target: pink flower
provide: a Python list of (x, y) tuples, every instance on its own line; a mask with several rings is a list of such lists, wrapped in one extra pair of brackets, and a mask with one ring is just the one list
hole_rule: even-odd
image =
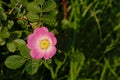
[(54, 56), (56, 52), (56, 47), (55, 46), (57, 42), (57, 40), (53, 33), (48, 31), (49, 30), (45, 27), (40, 27), (42, 28), (36, 28), (33, 33), (34, 34), (30, 34), (28, 37), (27, 44), (28, 48), (32, 49), (31, 50), (30, 53), (31, 57), (37, 60), (41, 59), (42, 58), (48, 59)]

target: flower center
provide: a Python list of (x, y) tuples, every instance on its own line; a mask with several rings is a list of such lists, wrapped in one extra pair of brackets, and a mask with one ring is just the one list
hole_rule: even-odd
[(44, 50), (47, 49), (48, 49), (48, 48), (50, 44), (50, 42), (46, 39), (42, 39), (44, 40), (40, 40), (40, 48)]

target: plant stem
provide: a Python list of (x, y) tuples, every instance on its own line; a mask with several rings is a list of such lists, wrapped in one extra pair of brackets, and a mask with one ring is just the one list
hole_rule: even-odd
[(102, 32), (101, 28), (98, 17), (97, 16), (92, 10), (91, 12), (93, 15), (94, 19), (95, 19), (98, 26), (99, 34), (100, 39), (100, 43), (102, 43)]
[(20, 2), (20, 0), (18, 0), (18, 1), (15, 5), (10, 11), (8, 14), (10, 15), (18, 5)]
[(46, 68), (50, 70), (51, 76), (53, 80), (56, 79), (57, 76), (53, 70), (52, 66), (49, 66), (45, 61), (44, 64), (46, 67)]

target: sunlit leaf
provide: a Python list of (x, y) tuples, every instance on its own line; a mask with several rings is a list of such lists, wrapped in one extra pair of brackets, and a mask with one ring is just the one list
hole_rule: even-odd
[(70, 25), (70, 24), (69, 20), (65, 19), (62, 20), (62, 26), (63, 24), (62, 28), (65, 29), (69, 28), (66, 26)]
[(54, 25), (55, 23), (55, 17), (52, 15), (47, 15), (43, 16), (43, 23), (50, 25)]
[(28, 12), (26, 16), (27, 16), (28, 19), (32, 22), (38, 21), (39, 19), (39, 18), (38, 14), (37, 14), (33, 12)]
[(13, 27), (14, 23), (14, 21), (10, 20), (8, 20), (8, 26), (7, 24), (8, 29), (11, 29)]
[(30, 51), (27, 47), (25, 41), (21, 39), (17, 39), (15, 40), (14, 41), (14, 42), (16, 46), (19, 50), (21, 55), (26, 58), (29, 58), (30, 56), (29, 52), (30, 54), (29, 50)]
[(32, 2), (30, 3), (28, 3), (27, 6), (27, 10), (32, 12), (37, 13), (41, 12), (40, 6), (38, 5), (36, 4), (38, 3)]
[(10, 34), (8, 31), (9, 30), (5, 27), (1, 29), (0, 33), (0, 37), (5, 38), (9, 38)]
[(43, 12), (48, 12), (54, 10), (56, 7), (56, 2), (55, 4), (54, 0), (48, 0), (48, 2), (47, 0), (43, 6)]
[(7, 15), (3, 12), (1, 12), (0, 15), (0, 19), (5, 20), (7, 20)]
[(21, 67), (25, 62), (25, 59), (21, 56), (17, 55), (13, 55), (6, 58), (8, 59), (5, 60), (5, 64), (8, 68), (12, 69), (16, 69)]
[(4, 45), (5, 44), (5, 40), (1, 38), (0, 39), (0, 45)]
[(41, 5), (44, 5), (42, 4), (46, 1), (44, 0), (35, 0), (35, 2)]
[(0, 5), (0, 12), (3, 12), (4, 10)]
[(7, 47), (10, 52), (15, 52), (16, 48), (15, 44), (13, 42), (9, 42), (8, 44), (7, 42)]

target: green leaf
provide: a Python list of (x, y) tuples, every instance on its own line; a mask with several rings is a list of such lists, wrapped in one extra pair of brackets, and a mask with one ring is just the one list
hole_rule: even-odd
[(42, 6), (44, 4), (45, 0), (34, 0), (34, 2), (41, 5)]
[(3, 12), (1, 12), (0, 15), (0, 19), (5, 20), (7, 20), (7, 15)]
[(12, 3), (16, 4), (18, 0), (10, 0), (11, 3), (14, 4)]
[(20, 2), (24, 5), (25, 5), (30, 1), (26, 0), (20, 0)]
[(7, 58), (5, 61), (6, 68), (7, 67), (11, 69), (15, 69), (19, 68), (25, 63), (25, 59), (21, 56), (17, 55), (13, 55), (8, 57)]
[(90, 3), (84, 10), (84, 11), (82, 15), (84, 18), (86, 15), (86, 14), (90, 9), (93, 5), (93, 3)]
[(45, 1), (46, 0), (35, 0), (39, 2), (36, 3), (40, 3), (38, 4), (43, 5)]
[(54, 0), (48, 0), (48, 2), (47, 0), (43, 6), (43, 12), (48, 12), (54, 10), (56, 7), (56, 2), (55, 4)]
[(4, 10), (0, 5), (0, 12), (3, 12)]
[(10, 52), (15, 52), (16, 48), (15, 44), (13, 42), (9, 42), (8, 44), (7, 42), (7, 47)]
[(75, 52), (71, 54), (71, 56), (72, 60), (78, 62), (79, 63), (83, 63), (85, 59), (85, 57), (82, 51), (81, 53), (79, 50), (76, 50)]
[(32, 12), (28, 12), (26, 16), (27, 16), (27, 17), (31, 22), (35, 22), (39, 20), (39, 18), (38, 14)]
[(11, 34), (10, 38), (13, 39), (17, 39), (21, 37), (22, 35), (22, 31), (13, 31)]
[(21, 20), (17, 20), (17, 22), (22, 28), (26, 28), (26, 27), (28, 23), (27, 21)]
[(64, 29), (67, 29), (70, 24), (69, 20), (65, 19), (62, 20), (62, 26), (63, 24), (62, 28)]
[(32, 60), (30, 60), (26, 63), (25, 68), (28, 73), (32, 75), (37, 72), (39, 65), (39, 61), (31, 59)]
[(16, 4), (17, 2), (18, 4), (18, 0), (10, 0), (10, 4), (8, 4), (9, 9), (10, 8), (13, 8)]
[(65, 19), (63, 19), (62, 22), (63, 25), (69, 25), (70, 24), (69, 20)]
[(118, 25), (114, 27), (113, 31), (116, 31), (120, 29), (120, 24), (118, 24)]
[(35, 13), (40, 13), (41, 12), (41, 8), (40, 7), (37, 3), (33, 2), (29, 3), (27, 5), (27, 10)]
[(55, 59), (55, 61), (56, 65), (60, 65), (64, 63), (62, 62), (57, 59)]
[(114, 41), (113, 41), (108, 45), (107, 46), (104, 52), (105, 53), (106, 53), (110, 51), (115, 47), (113, 46), (117, 43)]
[(9, 38), (10, 34), (8, 31), (9, 30), (5, 27), (1, 29), (0, 33), (0, 37), (3, 38)]
[(11, 29), (13, 27), (14, 23), (14, 21), (10, 20), (8, 20), (8, 26), (7, 24), (8, 29)]
[(15, 41), (14, 39), (14, 42), (16, 46), (20, 52), (21, 55), (26, 58), (30, 58), (30, 53), (29, 55), (30, 51), (29, 49), (28, 49), (26, 44), (24, 40), (20, 39), (16, 39)]
[(0, 44), (1, 46), (5, 44), (5, 40), (2, 38), (0, 38)]
[(52, 25), (56, 24), (55, 23), (55, 17), (52, 15), (46, 15), (44, 16), (43, 17), (43, 23), (53, 26)]
[(22, 20), (17, 20), (17, 23), (22, 26), (24, 25), (24, 21)]

